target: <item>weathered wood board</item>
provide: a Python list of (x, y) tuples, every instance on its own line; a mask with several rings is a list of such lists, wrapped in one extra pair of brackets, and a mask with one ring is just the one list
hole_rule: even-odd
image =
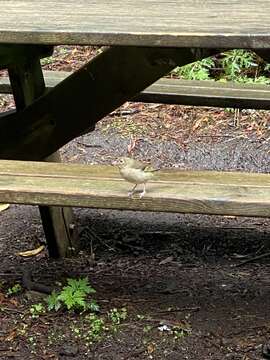
[(0, 0), (0, 43), (55, 44), (73, 44), (150, 46), (165, 47), (201, 47), (232, 48), (236, 47), (261, 49), (270, 47), (270, 0), (233, 0), (229, 1), (211, 0), (135, 0), (90, 0)]
[[(262, 85), (240, 84), (231, 82), (225, 83), (210, 81), (201, 81), (177, 79), (162, 78), (147, 88), (132, 99), (134, 101), (175, 104), (208, 106), (229, 107), (257, 109), (270, 109), (270, 86), (266, 85)], [(71, 74), (69, 72), (57, 71), (44, 71), (44, 76), (47, 90), (50, 90)], [(11, 87), (8, 77), (0, 77), (0, 93), (11, 93)]]
[(147, 184), (147, 192), (145, 197), (141, 199), (137, 197), (128, 198), (127, 194), (132, 186), (120, 177), (117, 167), (109, 166), (94, 166), (75, 164), (66, 164), (31, 162), (0, 160), (0, 202), (31, 204), (118, 209), (170, 212), (252, 216), (270, 217), (270, 174), (260, 174), (231, 172), (163, 170), (158, 173), (155, 180)]

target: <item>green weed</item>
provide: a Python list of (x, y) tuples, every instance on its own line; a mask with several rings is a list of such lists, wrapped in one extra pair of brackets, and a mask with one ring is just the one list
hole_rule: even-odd
[(94, 288), (91, 287), (89, 283), (87, 278), (83, 278), (78, 280), (74, 279), (68, 279), (67, 281), (68, 285), (64, 287), (60, 292), (52, 292), (52, 294), (48, 296), (47, 301), (48, 306), (48, 310), (58, 311), (61, 307), (65, 307), (69, 310), (77, 310), (81, 311), (85, 310), (98, 311), (99, 307), (95, 300), (88, 301), (87, 296), (96, 292)]
[(7, 289), (7, 296), (11, 296), (16, 295), (22, 291), (22, 288), (20, 284), (16, 284), (11, 287)]
[(41, 303), (37, 303), (39, 304), (33, 304), (30, 309), (30, 313), (32, 317), (33, 318), (37, 318), (41, 315), (45, 313), (46, 313), (46, 311), (45, 306)]
[(173, 74), (188, 80), (205, 80), (228, 81), (233, 81), (241, 83), (260, 84), (270, 84), (269, 74), (270, 72), (270, 64), (266, 63), (254, 53), (252, 51), (241, 49), (234, 50), (230, 50), (215, 56), (204, 59), (182, 67), (178, 67), (173, 70)]
[(214, 60), (211, 58), (207, 58), (200, 61), (195, 62), (182, 67), (178, 67), (174, 69), (173, 73), (178, 75), (178, 76), (188, 80), (210, 80), (211, 78), (210, 74), (210, 70), (215, 64)]

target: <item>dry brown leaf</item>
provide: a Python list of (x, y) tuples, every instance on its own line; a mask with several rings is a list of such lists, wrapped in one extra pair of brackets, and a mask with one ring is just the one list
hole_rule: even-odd
[(5, 339), (5, 341), (9, 341), (8, 342), (15, 340), (14, 339), (17, 335), (16, 329), (13, 329)]
[(147, 346), (147, 350), (148, 354), (152, 354), (155, 350), (155, 345), (152, 343), (151, 343)]
[(10, 298), (9, 303), (17, 307), (19, 306), (19, 302), (15, 299), (11, 299)]
[(10, 204), (1, 204), (0, 202), (0, 212), (1, 212), (9, 208)]
[(39, 254), (44, 249), (44, 245), (43, 245), (39, 246), (39, 247), (35, 249), (17, 253), (18, 256), (27, 257), (35, 256)]
[(4, 302), (5, 299), (5, 295), (2, 293), (0, 293), (0, 304)]

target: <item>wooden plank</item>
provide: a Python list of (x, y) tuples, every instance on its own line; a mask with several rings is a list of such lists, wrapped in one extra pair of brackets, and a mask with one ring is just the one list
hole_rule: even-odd
[(124, 47), (113, 47), (104, 51), (87, 64), (60, 83), (50, 91), (18, 114), (2, 117), (0, 124), (0, 158), (5, 159), (40, 160), (52, 153), (74, 138), (88, 131), (92, 131), (98, 121), (170, 71), (178, 64), (183, 65), (200, 58), (204, 58), (208, 52), (185, 49), (167, 49)]
[[(209, 106), (260, 109), (270, 110), (270, 86), (254, 84), (239, 84), (231, 82), (225, 83), (210, 81), (201, 81), (177, 79), (168, 79), (164, 78), (159, 80), (144, 90), (138, 95), (131, 100), (136, 101), (156, 103)], [(54, 71), (44, 71), (46, 87), (49, 91), (51, 89), (71, 74), (70, 72)], [(0, 77), (0, 93), (10, 93), (11, 90), (8, 77)]]
[[(93, 165), (89, 166), (89, 165), (65, 163), (48, 163), (28, 161), (16, 161), (0, 160), (0, 175), (19, 176), (29, 176), (40, 177), (44, 176), (52, 178), (75, 179), (80, 178), (82, 182), (89, 178), (99, 179), (100, 178), (118, 179), (120, 178), (118, 170), (116, 166)], [(270, 174), (233, 172), (210, 171), (184, 171), (180, 171), (181, 175), (181, 180), (185, 182), (207, 184), (209, 183), (209, 179), (208, 175), (211, 174), (214, 182), (225, 185), (231, 184), (235, 186), (239, 186), (241, 185), (246, 187), (260, 185), (261, 183), (269, 187)], [(162, 172), (158, 172), (158, 179), (162, 175), (163, 180), (169, 179), (171, 181), (178, 180), (178, 171), (171, 169), (163, 169)]]
[[(21, 51), (22, 56), (18, 58), (16, 63), (16, 58), (13, 59), (14, 63), (9, 64), (8, 68), (10, 80), (12, 87), (12, 91), (16, 106), (17, 111), (21, 111), (44, 93), (45, 89), (45, 84), (38, 54), (38, 46), (35, 50), (36, 54), (29, 57)], [(72, 208), (70, 208), (39, 206), (43, 227), (50, 256), (55, 258), (58, 257), (64, 257), (73, 254), (78, 240), (76, 229), (69, 227), (73, 222)], [(55, 153), (44, 160), (61, 162), (59, 153)], [(13, 55), (13, 49), (11, 49), (11, 55)], [(26, 60), (21, 61), (21, 57)], [(28, 53), (28, 48), (25, 52)], [(42, 54), (43, 49), (40, 49)]]
[(160, 171), (156, 179), (148, 184), (146, 196), (142, 199), (134, 198), (128, 198), (127, 193), (131, 186), (121, 178), (116, 167), (108, 166), (94, 166), (74, 164), (65, 164), (9, 161), (0, 160), (0, 202), (28, 204), (60, 205), (82, 207), (152, 211), (211, 214), (270, 217), (270, 174), (259, 174), (231, 172), (165, 170)]
[(0, 0), (0, 43), (57, 44), (76, 44), (141, 46), (174, 47), (212, 47), (233, 48), (237, 47), (250, 48), (270, 48), (270, 2), (266, 0), (235, 0), (231, 1), (209, 0), (169, 0), (113, 0), (109, 2), (105, 0), (38, 0)]
[(200, 81), (176, 79), (160, 79), (159, 81), (147, 88), (132, 100), (145, 102), (174, 104), (202, 106), (221, 107), (230, 107), (244, 109), (261, 109), (270, 110), (270, 86), (230, 83), (223, 83), (212, 81)]

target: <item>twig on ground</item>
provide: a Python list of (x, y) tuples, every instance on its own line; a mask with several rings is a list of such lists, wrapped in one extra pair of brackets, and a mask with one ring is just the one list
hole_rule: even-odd
[(232, 266), (235, 267), (239, 267), (248, 263), (264, 258), (270, 256), (270, 252), (266, 253), (265, 253), (254, 257), (241, 262), (241, 263), (234, 265)]
[(200, 310), (200, 307), (198, 306), (196, 307), (186, 307), (173, 309), (163, 310), (156, 311), (156, 313), (170, 313), (177, 312), (188, 311), (192, 311), (196, 312)]

